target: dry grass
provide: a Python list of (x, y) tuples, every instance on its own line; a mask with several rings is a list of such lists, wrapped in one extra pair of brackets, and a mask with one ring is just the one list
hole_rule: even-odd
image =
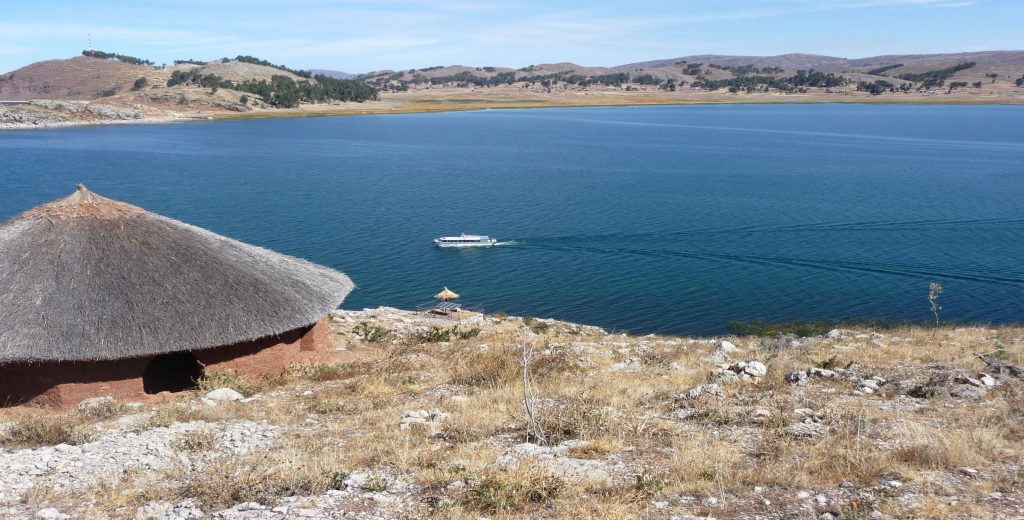
[(60, 444), (79, 445), (88, 442), (93, 436), (90, 430), (84, 425), (73, 417), (68, 415), (59, 415), (51, 417), (41, 416), (16, 423), (0, 435), (0, 446), (11, 449), (33, 448), (43, 446), (52, 446)]
[[(786, 374), (829, 362), (865, 377), (876, 374), (893, 381), (926, 381), (936, 372), (958, 370), (973, 376), (986, 368), (975, 355), (996, 352), (1009, 362), (1024, 362), (1024, 331), (1017, 328), (925, 329), (910, 327), (887, 330), (879, 347), (867, 337), (805, 339), (798, 347), (764, 348), (758, 337), (730, 338), (744, 350), (733, 359), (763, 361), (769, 373), (758, 381), (722, 385), (723, 396), (680, 399), (689, 388), (712, 381), (712, 342), (609, 336), (549, 325), (531, 342), (544, 354), (531, 367), (539, 422), (551, 443), (577, 440), (567, 456), (615, 468), (611, 484), (577, 483), (548, 473), (542, 464), (525, 460), (517, 469), (497, 470), (495, 460), (526, 439), (518, 349), (529, 326), (511, 318), (467, 338), (450, 337), (443, 343), (426, 343), (382, 329), (387, 342), (352, 341), (338, 364), (296, 367), (279, 378), (252, 380), (233, 374), (211, 378), (207, 388), (228, 386), (261, 394), (252, 403), (194, 407), (185, 400), (165, 403), (147, 421), (148, 428), (188, 420), (219, 421), (237, 419), (264, 421), (279, 425), (287, 442), (268, 452), (217, 458), (205, 469), (181, 466), (163, 477), (167, 486), (129, 491), (131, 485), (95, 506), (104, 510), (154, 496), (197, 499), (208, 512), (247, 500), (268, 504), (285, 495), (317, 495), (340, 486), (351, 471), (369, 471), (377, 475), (367, 491), (395, 490), (394, 476), (414, 487), (419, 505), (439, 518), (628, 518), (694, 514), (729, 518), (748, 514), (806, 516), (795, 493), (848, 489), (847, 501), (829, 506), (838, 517), (865, 518), (874, 508), (897, 517), (942, 518), (992, 516), (1007, 505), (987, 498), (993, 491), (1020, 498), (1024, 488), (1024, 392), (1020, 381), (1010, 378), (980, 401), (942, 397), (918, 399), (888, 395), (853, 396), (854, 382), (813, 379), (803, 388), (786, 383)], [(436, 408), (452, 415), (433, 437), (430, 429), (401, 430), (397, 422), (404, 411)], [(812, 409), (823, 433), (812, 438), (796, 438), (785, 429), (799, 420), (795, 409)], [(179, 440), (181, 451), (207, 453), (209, 444), (202, 430)], [(628, 356), (641, 361), (640, 370), (611, 372), (606, 367)], [(902, 491), (880, 488), (889, 479), (904, 482)], [(704, 508), (702, 499), (719, 496), (723, 505)], [(651, 510), (654, 501), (668, 502), (667, 510)], [(582, 342), (594, 351), (581, 353), (572, 346)], [(979, 474), (968, 478), (961, 468), (976, 468)], [(896, 499), (910, 489), (916, 500)], [(634, 351), (620, 354), (623, 342)]]

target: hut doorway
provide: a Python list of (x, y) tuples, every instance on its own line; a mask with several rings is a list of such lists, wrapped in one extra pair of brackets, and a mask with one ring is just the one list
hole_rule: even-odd
[(176, 352), (159, 355), (152, 359), (145, 369), (143, 375), (143, 385), (145, 393), (154, 394), (165, 391), (177, 392), (195, 388), (203, 373), (203, 367), (191, 352)]

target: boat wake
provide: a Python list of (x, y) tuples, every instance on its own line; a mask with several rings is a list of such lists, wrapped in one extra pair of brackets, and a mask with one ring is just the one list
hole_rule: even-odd
[(512, 240), (510, 241), (500, 241), (494, 244), (496, 246), (507, 246), (516, 245), (518, 241)]

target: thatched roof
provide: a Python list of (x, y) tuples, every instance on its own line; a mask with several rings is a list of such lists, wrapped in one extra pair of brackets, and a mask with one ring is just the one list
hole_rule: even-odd
[(460, 297), (459, 294), (455, 293), (445, 286), (443, 290), (436, 295), (435, 294), (435, 298), (446, 301), (456, 299)]
[(338, 271), (221, 236), (209, 231), (148, 212), (140, 208), (95, 195), (80, 185), (76, 194), (32, 209), (0, 224), (0, 364), (28, 361), (106, 360), (216, 347), (271, 336), (314, 323), (341, 303), (354, 286), (349, 278)]

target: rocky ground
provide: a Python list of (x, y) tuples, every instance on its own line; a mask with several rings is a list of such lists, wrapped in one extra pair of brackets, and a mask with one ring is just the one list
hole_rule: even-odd
[(99, 124), (157, 122), (194, 119), (190, 115), (140, 104), (131, 104), (123, 106), (96, 101), (91, 102), (77, 101), (34, 100), (21, 104), (0, 106), (0, 129), (50, 128)]
[(1016, 327), (865, 330), (834, 330), (823, 336), (688, 338), (610, 334), (597, 328), (549, 320), (473, 315), (458, 320), (383, 308), (332, 313), (336, 363), (294, 367), (279, 377), (249, 378), (229, 373), (208, 374), (199, 389), (138, 404), (97, 398), (68, 413), (19, 407), (0, 410), (0, 517), (25, 518), (447, 518), (1024, 518), (1022, 362), (1024, 330)]

